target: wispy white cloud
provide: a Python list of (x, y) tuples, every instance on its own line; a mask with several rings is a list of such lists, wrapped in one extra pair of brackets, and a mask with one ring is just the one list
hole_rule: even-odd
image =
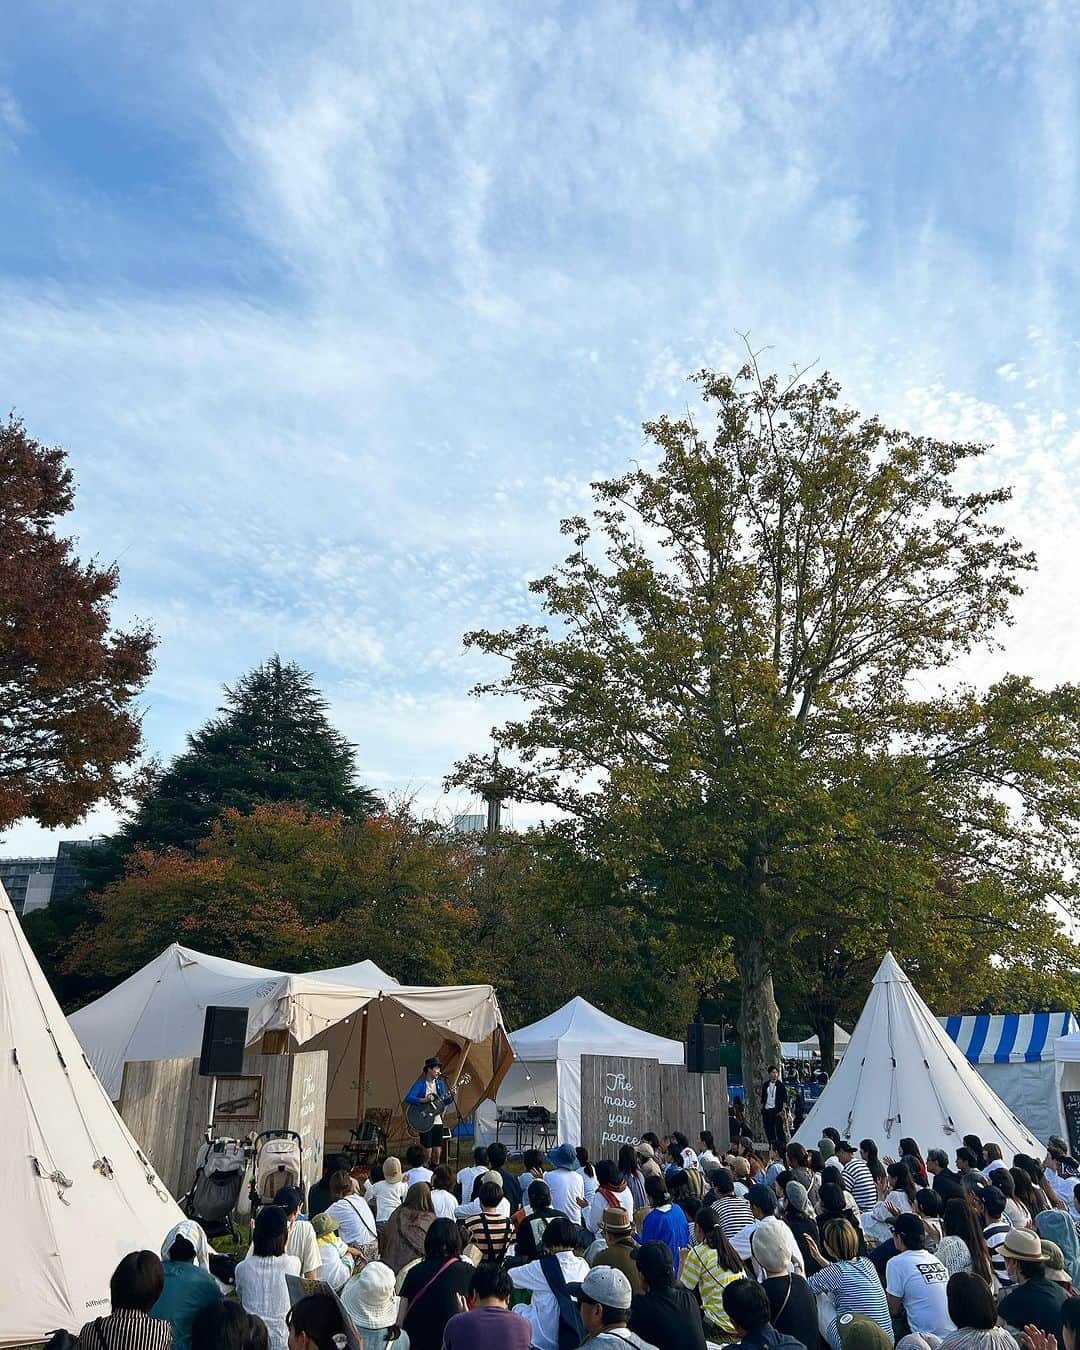
[[(0, 271), (0, 391), (39, 436), (67, 444), (81, 484), (76, 524), (84, 550), (120, 560), (123, 615), (153, 619), (163, 639), (146, 718), (150, 745), (168, 753), (214, 708), (217, 685), (276, 648), (316, 669), (374, 782), (435, 787), (455, 757), (482, 744), (499, 711), (464, 698), (480, 668), (459, 641), (468, 627), (520, 622), (534, 613), (524, 584), (562, 554), (557, 517), (588, 504), (587, 481), (643, 454), (640, 420), (696, 401), (686, 373), (743, 359), (737, 331), (749, 330), (779, 366), (821, 358), (860, 404), (918, 428), (995, 441), (985, 477), (1018, 483), (1009, 521), (1041, 550), (1044, 567), (1022, 603), (1008, 653), (1052, 679), (1070, 674), (1080, 653), (1056, 613), (1065, 598), (1076, 512), (1075, 184), (1077, 43), (1063, 5), (914, 7), (891, 0), (812, 7), (766, 7), (748, 20), (697, 5), (643, 7), (619, 0), (525, 12), (485, 3), (463, 4), (437, 22), (417, 7), (193, 3), (177, 11), (105, 0), (58, 28), (91, 109), (184, 152), (184, 181), (155, 181), (151, 151), (136, 164), (141, 215), (115, 181), (47, 180), (63, 277), (16, 262)], [(13, 84), (21, 132), (35, 119)], [(148, 217), (146, 204), (168, 188), (168, 209)]]

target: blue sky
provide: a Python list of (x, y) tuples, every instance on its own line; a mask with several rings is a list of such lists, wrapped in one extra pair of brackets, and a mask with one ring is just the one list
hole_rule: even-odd
[[(561, 554), (558, 518), (587, 504), (587, 481), (641, 453), (641, 420), (686, 406), (689, 371), (738, 361), (743, 330), (781, 366), (819, 360), (857, 403), (913, 429), (994, 443), (984, 474), (1017, 487), (1007, 518), (1042, 560), (1002, 652), (978, 659), (971, 673), (982, 679), (1012, 665), (1048, 682), (1077, 676), (1075, 546), (1080, 520), (1077, 343), (1077, 48), (1075, 13), (1066, 3), (664, 3), (385, 5), (312, 0), (170, 6), (145, 0), (8, 0), (0, 65), (0, 394), (38, 438), (67, 447), (80, 484), (75, 526), (81, 550), (121, 565), (119, 617), (151, 620), (162, 639), (144, 710), (148, 750), (167, 756), (216, 706), (220, 685), (275, 650), (314, 670), (357, 749), (361, 776), (383, 790), (411, 790), (432, 807), (454, 758), (483, 744), (500, 711), (466, 696), (482, 669), (460, 646), (464, 630), (527, 618), (526, 582)], [(4, 851), (52, 849), (45, 833), (26, 823), (9, 832)], [(109, 824), (101, 812), (71, 835)]]

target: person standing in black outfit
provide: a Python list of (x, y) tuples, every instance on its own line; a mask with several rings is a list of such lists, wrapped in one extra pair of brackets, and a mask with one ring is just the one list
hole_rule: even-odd
[(765, 1132), (769, 1144), (780, 1144), (781, 1121), (780, 1112), (788, 1102), (787, 1088), (781, 1080), (778, 1067), (774, 1065), (769, 1068), (767, 1081), (761, 1085), (760, 1093)]

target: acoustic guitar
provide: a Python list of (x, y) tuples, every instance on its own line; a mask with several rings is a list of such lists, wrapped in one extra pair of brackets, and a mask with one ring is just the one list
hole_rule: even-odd
[[(411, 1129), (418, 1134), (425, 1134), (434, 1127), (436, 1116), (440, 1115), (446, 1108), (454, 1103), (453, 1091), (448, 1102), (445, 1098), (434, 1097), (422, 1103), (403, 1102), (406, 1108), (406, 1120)], [(455, 1085), (454, 1092), (471, 1081), (471, 1074), (465, 1073)]]

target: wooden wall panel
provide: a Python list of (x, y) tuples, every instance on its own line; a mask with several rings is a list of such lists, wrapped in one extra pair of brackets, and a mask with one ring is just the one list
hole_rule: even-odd
[[(129, 1129), (172, 1194), (179, 1199), (193, 1184), (197, 1151), (207, 1132), (212, 1080), (198, 1076), (195, 1058), (126, 1063), (118, 1108)], [(265, 1055), (247, 1052), (242, 1072), (262, 1077), (262, 1108), (258, 1120), (217, 1119), (213, 1125), (214, 1134), (240, 1137), (270, 1129), (291, 1129), (302, 1135), (306, 1183), (310, 1185), (320, 1174), (324, 1133), (327, 1056), (325, 1050), (287, 1055)]]

